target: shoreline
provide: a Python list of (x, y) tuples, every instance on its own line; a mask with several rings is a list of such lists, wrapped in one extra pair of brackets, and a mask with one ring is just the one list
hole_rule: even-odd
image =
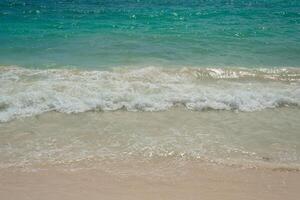
[(0, 123), (0, 153), (0, 168), (21, 167), (33, 167), (73, 165), (80, 169), (81, 163), (96, 167), (102, 162), (108, 163), (141, 160), (141, 162), (149, 162), (153, 160), (161, 160), (170, 159), (178, 163), (188, 161), (193, 161), (228, 166), (237, 166), (243, 168), (262, 168), (278, 170), (299, 171), (299, 156), (297, 152), (299, 148), (299, 115), (300, 110), (296, 108), (281, 108), (254, 112), (212, 111), (197, 112), (178, 107), (168, 111), (156, 112), (129, 112), (125, 111), (103, 112), (88, 112), (73, 114), (50, 112), (34, 117), (25, 117), (6, 123)]
[(178, 107), (168, 111), (158, 112), (129, 112), (125, 111), (103, 112), (88, 112), (73, 114), (50, 112), (38, 116), (22, 118), (5, 123), (0, 123), (0, 196), (5, 199), (12, 200), (22, 199), (35, 200), (43, 199), (47, 200), (118, 199), (130, 200), (151, 199), (194, 199), (213, 200), (218, 199), (227, 200), (252, 200), (256, 199), (273, 200), (295, 200), (299, 199), (300, 175), (297, 150), (298, 152), (299, 108), (286, 108), (268, 109), (257, 112), (212, 111), (198, 112), (188, 110)]

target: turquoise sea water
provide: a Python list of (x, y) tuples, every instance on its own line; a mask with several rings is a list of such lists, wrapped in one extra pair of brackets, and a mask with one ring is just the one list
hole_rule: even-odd
[(188, 109), (200, 111), (209, 109), (224, 110), (254, 111), (285, 106), (300, 107), (300, 1), (259, 0), (205, 1), (188, 0), (184, 1), (178, 0), (171, 1), (161, 0), (144, 1), (120, 0), (63, 0), (59, 1), (41, 0), (24, 1), (18, 0), (1, 0), (0, 8), (0, 122), (12, 120), (20, 116), (30, 116), (52, 111), (74, 113), (95, 110), (159, 111), (182, 105)]
[(76, 162), (93, 160), (101, 165), (107, 161), (127, 161), (132, 158), (142, 162), (154, 161), (158, 158), (173, 160), (167, 166), (180, 166), (184, 160), (210, 160), (217, 163), (253, 163), (277, 164), (300, 169), (299, 131), (300, 107), (300, 0), (294, 0), (206, 0), (136, 0), (55, 0), (0, 0), (0, 167), (25, 166), (48, 163), (52, 164), (65, 163), (70, 167)]
[(172, 0), (42, 0), (0, 0), (0, 65), (17, 65), (22, 67), (39, 68), (62, 68), (71, 67), (101, 69), (126, 66), (143, 67), (147, 66), (178, 67), (186, 66), (201, 67), (225, 67), (229, 66), (254, 68), (261, 67), (300, 67), (300, 1), (295, 0)]

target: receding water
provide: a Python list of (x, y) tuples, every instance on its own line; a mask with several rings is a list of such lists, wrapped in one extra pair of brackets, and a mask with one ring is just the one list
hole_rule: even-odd
[(236, 113), (229, 111), (213, 111), (201, 112), (187, 111), (181, 108), (177, 108), (166, 112), (127, 112), (123, 111), (111, 112), (89, 112), (73, 115), (54, 113), (45, 114), (35, 118), (31, 117), (0, 124), (0, 168), (12, 167), (33, 168), (56, 166), (62, 166), (66, 169), (75, 169), (84, 167), (97, 168), (110, 171), (112, 166), (116, 165), (116, 173), (125, 165), (132, 163), (157, 163), (164, 162), (169, 163), (166, 170), (174, 172), (183, 165), (190, 162), (201, 162), (225, 165), (232, 165), (246, 167), (260, 167), (274, 169), (278, 168), (295, 169), (299, 170), (300, 160), (299, 109), (283, 108), (276, 110), (266, 110), (258, 112), (242, 112)]

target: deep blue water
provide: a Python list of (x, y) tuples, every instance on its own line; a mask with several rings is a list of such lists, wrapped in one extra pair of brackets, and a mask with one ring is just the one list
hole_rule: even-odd
[(189, 66), (204, 67), (208, 66), (221, 67), (229, 66), (244, 67), (300, 67), (300, 0), (233, 0), (229, 1), (221, 0), (168, 0), (137, 1), (126, 0), (33, 0), (29, 1), (13, 0), (0, 0), (0, 65), (18, 65), (23, 67), (44, 68), (62, 68), (70, 66), (101, 69), (124, 66), (156, 66), (175, 67)]

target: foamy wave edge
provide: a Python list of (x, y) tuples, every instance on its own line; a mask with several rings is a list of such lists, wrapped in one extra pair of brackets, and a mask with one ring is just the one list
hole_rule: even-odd
[(91, 71), (75, 69), (51, 69), (45, 70), (27, 69), (14, 66), (1, 66), (0, 71), (0, 122), (6, 122), (19, 117), (32, 116), (46, 112), (55, 111), (66, 113), (76, 113), (94, 110), (109, 111), (121, 110), (132, 111), (163, 111), (178, 105), (182, 105), (189, 110), (201, 111), (209, 109), (220, 110), (256, 111), (268, 108), (274, 108), (284, 106), (291, 106), (300, 107), (300, 69), (294, 68), (255, 69), (237, 68), (179, 68), (174, 69), (151, 67), (136, 69), (120, 68), (109, 71)]

